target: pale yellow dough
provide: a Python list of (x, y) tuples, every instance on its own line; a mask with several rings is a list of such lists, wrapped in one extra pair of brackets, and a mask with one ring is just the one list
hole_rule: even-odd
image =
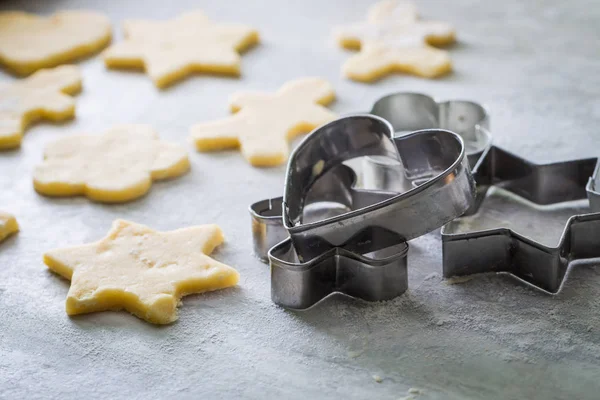
[(6, 213), (0, 211), (0, 243), (9, 236), (19, 231), (19, 226), (16, 219), (13, 215)]
[(48, 145), (45, 150), (43, 163), (36, 167), (34, 173), (34, 187), (39, 193), (50, 196), (69, 196), (84, 195), (93, 200), (107, 203), (126, 202), (140, 197), (149, 191), (153, 180), (160, 180), (177, 177), (187, 172), (190, 166), (188, 157), (184, 148), (180, 145), (159, 140), (158, 136), (149, 125), (119, 125), (100, 135), (77, 135), (62, 138)]
[(452, 65), (448, 52), (431, 46), (441, 46), (453, 43), (455, 39), (455, 30), (451, 25), (441, 22), (419, 20), (416, 8), (412, 3), (393, 0), (384, 0), (371, 7), (365, 22), (342, 27), (335, 30), (335, 36), (340, 46), (350, 49), (360, 49), (359, 53), (348, 59), (342, 69), (344, 76), (357, 81), (371, 82), (395, 72), (408, 73), (427, 78), (435, 78), (450, 72)]
[(17, 74), (26, 75), (42, 68), (51, 67), (65, 63), (96, 53), (107, 45), (111, 39), (111, 24), (107, 17), (100, 13), (87, 11), (62, 11), (48, 17), (42, 17), (22, 12), (13, 11), (9, 12), (0, 12), (0, 63), (7, 67)]
[(0, 86), (0, 150), (14, 149), (20, 146), (24, 130), (31, 123), (40, 119), (46, 119), (54, 121), (59, 121), (71, 118), (75, 115), (75, 100), (68, 94), (75, 94), (81, 90), (82, 78), (77, 66), (61, 66), (51, 69), (41, 70), (29, 77), (20, 81)]
[(230, 102), (231, 111), (238, 113), (226, 119), (194, 125), (191, 129), (191, 137), (199, 151), (211, 151), (240, 147), (244, 157), (254, 166), (273, 166), (286, 162), (289, 152), (289, 140), (298, 135), (309, 131), (336, 118), (335, 114), (323, 106), (332, 102), (335, 97), (333, 87), (325, 80), (317, 78), (305, 78), (287, 82), (274, 94), (258, 92), (241, 92), (233, 95)]
[(110, 47), (104, 54), (105, 65), (110, 68), (144, 68), (157, 87), (163, 88), (196, 72), (232, 75), (240, 75), (240, 53), (259, 42), (259, 33), (254, 29), (242, 24), (221, 24), (210, 21), (200, 10), (185, 13), (174, 19), (166, 21), (136, 20), (129, 20), (124, 23), (125, 40)]
[(95, 243), (50, 251), (44, 255), (44, 262), (53, 271), (71, 281), (66, 303), (66, 313), (72, 315), (99, 311), (124, 309), (144, 320), (156, 324), (167, 324), (177, 320), (177, 307), (182, 296), (221, 289), (236, 285), (240, 276), (234, 269), (207, 256), (224, 241), (221, 229), (216, 225), (203, 225), (165, 232), (158, 232), (142, 225), (122, 220), (116, 220), (106, 237)]

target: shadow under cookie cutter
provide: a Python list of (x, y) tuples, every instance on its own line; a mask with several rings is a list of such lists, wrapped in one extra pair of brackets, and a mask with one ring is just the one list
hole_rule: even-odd
[[(369, 300), (386, 300), (403, 293), (407, 287), (406, 260), (408, 247), (406, 241), (435, 229), (461, 214), (470, 207), (474, 199), (474, 183), (467, 164), (462, 139), (452, 132), (440, 130), (426, 130), (412, 133), (402, 138), (403, 144), (397, 147), (391, 138), (393, 130), (387, 121), (373, 115), (354, 115), (336, 120), (317, 129), (303, 141), (290, 157), (283, 200), (279, 198), (256, 203), (250, 208), (256, 249), (263, 250), (266, 236), (256, 234), (277, 230), (275, 211), (281, 205), (283, 218), (280, 222), (291, 237), (272, 248), (268, 255), (271, 266), (271, 289), (273, 302), (288, 308), (303, 309), (311, 306), (332, 292), (339, 292)], [(397, 156), (404, 168), (404, 192), (398, 193), (354, 189), (355, 176), (345, 180), (342, 188), (329, 189), (329, 200), (341, 207), (344, 213), (314, 221), (305, 220), (306, 211), (312, 203), (311, 194), (329, 174), (343, 174), (343, 161), (367, 155)], [(343, 198), (341, 204), (334, 201)]]
[[(489, 112), (484, 106), (475, 102), (463, 100), (451, 100), (440, 102), (429, 96), (422, 93), (400, 92), (385, 96), (375, 102), (370, 113), (381, 117), (389, 121), (394, 129), (394, 136), (398, 137), (413, 131), (425, 129), (445, 129), (456, 133), (461, 136), (465, 144), (465, 151), (472, 169), (485, 150), (490, 147), (492, 138), (489, 129)], [(363, 176), (366, 186), (386, 190), (395, 190), (397, 183), (401, 178), (396, 167), (397, 163), (392, 160), (380, 157), (367, 157), (363, 162)]]
[[(533, 287), (548, 293), (556, 294), (562, 286), (569, 263), (573, 261), (600, 257), (600, 212), (572, 216), (566, 224), (557, 246), (548, 246), (504, 227), (470, 232), (454, 233), (448, 224), (442, 228), (443, 260), (443, 276), (447, 278), (487, 272), (502, 272), (510, 274)], [(538, 205), (547, 205), (586, 198), (586, 183), (598, 164), (597, 158), (576, 160), (541, 165), (537, 165), (493, 145), (484, 154), (472, 172), (477, 182), (478, 198), (473, 207), (464, 216), (468, 216), (477, 212), (491, 186), (502, 188)], [(460, 218), (450, 224), (460, 223)]]

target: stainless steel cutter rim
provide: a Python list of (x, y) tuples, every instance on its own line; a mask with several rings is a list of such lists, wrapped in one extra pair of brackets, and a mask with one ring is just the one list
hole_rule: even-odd
[[(568, 257), (564, 253), (565, 243), (568, 239), (571, 226), (578, 222), (592, 221), (600, 218), (600, 212), (573, 215), (567, 221), (556, 246), (547, 246), (529, 237), (519, 233), (509, 228), (496, 228), (477, 231), (470, 233), (445, 233), (447, 224), (442, 228), (441, 233), (445, 242), (476, 239), (484, 237), (497, 236), (506, 236), (513, 237), (549, 255), (558, 255), (561, 257)], [(552, 291), (526, 280), (515, 274), (509, 271), (490, 271), (464, 275), (453, 275), (456, 276), (470, 276), (482, 274), (498, 274), (510, 276), (512, 279), (516, 280), (537, 291), (543, 292), (545, 294), (555, 296), (559, 295), (566, 282), (567, 270), (565, 275), (556, 291)], [(570, 266), (571, 261), (567, 262)], [(452, 277), (448, 275), (447, 279)]]
[[(400, 95), (417, 97), (434, 102), (439, 106), (455, 103), (461, 103), (468, 104), (473, 107), (479, 109), (483, 117), (473, 127), (481, 134), (483, 138), (481, 146), (471, 151), (464, 151), (468, 157), (478, 156), (478, 160), (482, 158), (485, 151), (492, 146), (493, 137), (489, 129), (490, 113), (489, 107), (484, 104), (469, 100), (455, 99), (440, 101), (435, 97), (419, 92), (394, 92), (386, 95), (378, 99), (373, 105), (370, 112), (373, 115), (382, 117), (378, 114), (374, 114), (375, 109), (382, 103), (389, 101), (392, 98)], [(371, 162), (375, 164), (385, 166), (387, 164), (379, 159), (367, 156), (366, 158)], [(393, 132), (394, 130), (393, 138), (404, 136), (404, 134), (397, 135), (394, 127), (392, 123)], [(434, 129), (449, 130), (444, 128), (428, 128)]]
[[(572, 223), (574, 221), (590, 214), (578, 214), (570, 217), (567, 221), (561, 233), (557, 246), (548, 246), (541, 243), (510, 228), (502, 227), (479, 230), (471, 232), (451, 233), (446, 233), (446, 228), (447, 224), (442, 227), (441, 234), (445, 236), (446, 241), (473, 239), (489, 236), (502, 235), (515, 236), (533, 246), (549, 254), (560, 251), (568, 235), (567, 234), (569, 227)], [(518, 196), (518, 194), (512, 194)]]
[[(249, 214), (250, 212), (251, 217), (259, 218), (265, 221), (277, 221), (281, 219), (281, 215), (264, 215), (264, 211), (272, 209), (272, 204), (274, 200), (282, 199), (282, 197), (278, 197), (276, 198), (272, 198), (266, 199), (252, 203), (248, 208)], [(268, 204), (268, 208), (261, 207), (261, 210), (256, 209), (263, 204)]]
[[(439, 105), (445, 104), (449, 104), (453, 102), (457, 102), (469, 104), (481, 110), (481, 114), (484, 115), (475, 125), (483, 129), (488, 130), (490, 111), (489, 107), (485, 104), (469, 100), (460, 99), (462, 98), (440, 101), (435, 97), (427, 95), (428, 94), (417, 92), (394, 92), (386, 95), (378, 99), (373, 105), (370, 114), (381, 103), (399, 95), (406, 95), (423, 98), (434, 102)], [(374, 114), (372, 115), (379, 116), (378, 114)]]
[[(444, 277), (465, 276), (483, 273), (490, 273), (507, 275), (533, 289), (549, 295), (559, 294), (567, 280), (570, 264), (576, 261), (599, 260), (600, 256), (597, 237), (600, 230), (600, 213), (590, 205), (591, 212), (587, 212), (571, 215), (564, 224), (560, 236), (554, 245), (545, 244), (508, 227), (499, 227), (461, 232), (449, 232), (449, 224), (444, 225), (441, 230)], [(553, 205), (568, 202), (585, 200), (585, 190), (589, 196), (589, 179), (584, 177), (600, 172), (600, 163), (597, 158), (579, 159), (547, 164), (536, 164), (492, 145), (486, 151), (473, 169), (473, 173), (476, 178), (482, 170), (483, 190), (479, 195), (484, 196), (492, 187), (501, 187), (513, 195), (526, 200), (535, 206)], [(558, 165), (575, 166), (558, 173), (565, 174), (567, 180), (577, 185), (575, 189), (560, 192), (564, 197), (557, 197), (547, 193), (534, 191), (530, 198), (518, 192), (519, 186), (502, 186), (502, 182), (511, 182), (515, 180), (515, 176), (503, 176), (506, 172), (501, 170), (497, 179), (495, 171), (497, 160), (488, 165), (488, 155), (493, 152), (500, 152), (498, 157), (510, 157), (513, 161), (503, 161), (501, 165), (506, 166), (506, 162), (517, 162), (534, 171), (544, 171)], [(479, 256), (473, 259), (460, 255), (469, 254), (469, 250), (460, 249), (466, 247), (500, 254), (503, 246), (507, 257), (504, 261), (497, 254), (487, 258)], [(485, 198), (481, 196), (475, 209), (470, 211), (469, 215), (475, 214)], [(543, 260), (548, 263), (548, 268), (540, 269), (538, 260)], [(490, 266), (485, 268), (473, 267), (482, 263)], [(536, 176), (537, 172), (529, 172), (529, 176)], [(535, 183), (529, 183), (529, 186), (537, 187)]]
[(353, 252), (340, 247), (335, 247), (330, 249), (316, 257), (306, 262), (291, 262), (275, 256), (271, 253), (278, 251), (282, 247), (286, 247), (290, 245), (293, 249), (293, 244), (291, 238), (287, 238), (274, 246), (269, 250), (268, 255), (269, 261), (276, 260), (277, 266), (288, 270), (297, 271), (307, 271), (317, 266), (323, 261), (333, 256), (341, 256), (361, 262), (365, 268), (376, 268), (381, 265), (388, 264), (394, 260), (406, 257), (409, 250), (409, 243), (403, 242), (376, 251), (382, 251), (389, 248), (403, 246), (403, 247), (393, 254), (389, 256), (380, 258), (374, 258)]
[[(442, 129), (425, 129), (412, 132), (401, 137), (404, 139), (433, 132), (443, 132), (451, 135), (459, 143), (461, 150), (458, 157), (451, 165), (438, 175), (428, 180), (424, 183), (407, 191), (380, 202), (341, 214), (337, 216), (318, 221), (296, 225), (291, 225), (288, 216), (285, 212), (285, 207), (284, 205), (283, 222), (284, 226), (288, 231), (301, 232), (319, 226), (341, 221), (350, 218), (385, 207), (400, 200), (417, 194), (428, 189), (443, 180), (460, 166), (465, 156), (465, 148), (463, 139), (457, 134), (451, 131)], [(379, 119), (390, 127), (390, 132), (393, 132), (393, 128), (389, 122), (383, 118), (367, 114), (362, 114)], [(284, 192), (284, 200), (286, 197), (287, 185), (288, 176), (286, 176), (286, 180)], [(311, 139), (312, 134), (304, 140)], [(294, 152), (301, 148), (302, 143)], [(330, 124), (322, 126), (324, 127)]]
[(597, 185), (600, 179), (600, 161), (596, 166), (592, 175), (589, 179), (586, 186), (586, 190), (591, 209), (595, 212), (600, 212), (600, 192), (598, 192)]
[[(500, 235), (504, 234), (518, 237), (518, 238), (528, 242), (531, 245), (550, 254), (551, 253), (560, 250), (568, 235), (567, 233), (572, 222), (583, 217), (596, 214), (597, 213), (587, 213), (583, 214), (577, 214), (570, 217), (566, 222), (556, 246), (547, 246), (534, 239), (519, 233), (509, 228), (503, 227), (484, 229), (471, 232), (451, 233), (446, 233), (449, 223), (444, 225), (441, 229), (441, 235), (449, 241), (476, 238), (484, 236)], [(484, 152), (471, 172), (475, 176), (486, 157), (489, 152), (492, 151), (492, 147), (488, 147)], [(531, 203), (538, 205), (543, 205), (531, 200), (526, 199), (519, 194), (507, 189), (511, 194)], [(600, 161), (596, 166), (596, 170), (600, 170)], [(489, 188), (496, 187), (492, 183)]]

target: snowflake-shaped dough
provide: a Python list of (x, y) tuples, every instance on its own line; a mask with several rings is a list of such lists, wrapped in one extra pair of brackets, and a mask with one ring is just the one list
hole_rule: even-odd
[(404, 72), (427, 78), (434, 78), (450, 72), (452, 67), (450, 57), (446, 51), (431, 47), (451, 44), (455, 39), (455, 29), (450, 25), (442, 22), (418, 20), (416, 8), (412, 3), (393, 0), (384, 0), (372, 6), (369, 10), (366, 22), (354, 24), (336, 29), (335, 35), (340, 46), (351, 49), (360, 49), (359, 53), (347, 60), (343, 67), (344, 76), (357, 81), (371, 82), (394, 72)]
[(0, 63), (6, 66), (16, 73), (24, 75), (29, 74), (39, 69), (50, 67), (73, 61), (82, 57), (90, 55), (104, 48), (111, 41), (111, 24), (107, 17), (99, 13), (86, 11), (62, 11), (48, 17), (41, 17), (23, 12), (12, 11), (0, 13)]
[(174, 19), (166, 21), (132, 20), (124, 22), (124, 32), (126, 40), (110, 47), (104, 54), (105, 65), (110, 68), (144, 68), (157, 87), (163, 88), (196, 72), (215, 73), (239, 76), (240, 70), (240, 53), (260, 41), (258, 33), (255, 29), (239, 24), (219, 24), (211, 21), (200, 11), (185, 13)]
[(62, 138), (48, 145), (45, 150), (45, 160), (34, 170), (34, 187), (39, 193), (50, 196), (67, 196), (84, 195), (93, 200), (107, 203), (124, 202), (139, 198), (149, 191), (153, 180), (161, 180), (180, 176), (189, 169), (189, 162), (185, 149), (180, 145), (159, 140), (158, 136), (149, 125), (118, 125), (101, 135), (78, 135)]
[(0, 211), (0, 243), (9, 236), (15, 233), (19, 230), (19, 226), (16, 219), (13, 215)]
[(75, 100), (67, 94), (75, 94), (81, 90), (81, 75), (77, 66), (62, 66), (51, 69), (41, 70), (29, 77), (20, 81), (0, 86), (0, 150), (17, 148), (21, 142), (24, 130), (31, 122), (41, 119), (48, 119), (54, 121), (59, 121), (71, 118), (75, 115)]
[(208, 256), (223, 240), (222, 230), (216, 225), (202, 225), (166, 232), (157, 232), (145, 226), (122, 220), (116, 220), (105, 238), (95, 243), (50, 251), (44, 255), (44, 262), (53, 271), (71, 281), (66, 303), (66, 313), (72, 315), (100, 311), (125, 309), (140, 318), (154, 324), (167, 324), (177, 320), (177, 307), (182, 296), (225, 288), (236, 285), (240, 277), (235, 269), (216, 261)]
[(243, 155), (253, 166), (273, 166), (286, 162), (289, 152), (289, 140), (298, 135), (309, 131), (336, 118), (335, 114), (323, 106), (333, 101), (335, 96), (332, 85), (326, 81), (318, 78), (305, 78), (287, 82), (274, 94), (258, 92), (242, 92), (233, 95), (230, 104), (232, 112), (238, 112), (229, 118), (207, 123), (197, 124), (191, 128), (191, 136), (199, 151), (212, 151), (240, 147)]

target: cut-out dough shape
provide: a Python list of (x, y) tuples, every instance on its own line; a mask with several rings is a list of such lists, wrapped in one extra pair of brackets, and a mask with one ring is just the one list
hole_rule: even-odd
[(0, 13), (0, 63), (20, 75), (27, 75), (39, 69), (51, 67), (70, 62), (97, 52), (106, 46), (111, 41), (111, 25), (109, 19), (101, 13), (85, 11), (68, 11), (60, 12), (48, 17), (42, 17), (22, 12), (12, 11)]
[(360, 49), (359, 53), (349, 58), (343, 66), (343, 74), (350, 79), (363, 82), (371, 82), (395, 72), (408, 73), (427, 78), (435, 78), (450, 72), (452, 65), (448, 52), (431, 46), (441, 46), (453, 43), (455, 39), (455, 30), (451, 25), (441, 22), (419, 20), (416, 8), (412, 3), (393, 0), (385, 0), (376, 4), (369, 9), (367, 21), (335, 29), (335, 36), (340, 46), (350, 49)]
[(237, 113), (232, 116), (218, 121), (194, 125), (191, 129), (191, 137), (199, 151), (213, 151), (240, 147), (243, 155), (253, 166), (274, 166), (286, 162), (289, 152), (289, 140), (300, 134), (308, 132), (321, 125), (335, 119), (336, 115), (323, 106), (332, 102), (336, 96), (330, 82), (317, 78), (305, 78), (287, 82), (274, 94), (258, 92), (241, 92), (233, 95), (230, 102), (231, 111)]
[(240, 72), (240, 53), (259, 42), (259, 34), (255, 29), (239, 24), (221, 24), (210, 21), (201, 11), (185, 13), (174, 19), (166, 21), (134, 20), (125, 21), (124, 26), (125, 41), (115, 44), (105, 51), (104, 56), (105, 65), (110, 68), (144, 68), (157, 87), (163, 88), (194, 73), (213, 73), (238, 76)]
[(75, 117), (75, 100), (68, 94), (75, 94), (81, 90), (81, 75), (77, 66), (61, 66), (52, 69), (40, 70), (31, 76), (20, 81), (0, 86), (0, 150), (16, 149), (21, 143), (24, 131), (29, 124), (40, 119), (47, 119), (53, 121), (60, 121)]
[(109, 310), (125, 310), (153, 324), (167, 324), (177, 320), (177, 307), (182, 296), (221, 289), (236, 285), (240, 276), (234, 269), (207, 256), (224, 241), (221, 229), (216, 225), (195, 226), (167, 232), (158, 232), (142, 225), (122, 220), (116, 220), (106, 237), (95, 243), (50, 251), (44, 255), (44, 262), (54, 272), (71, 281), (66, 302), (66, 313), (72, 315)]
[(34, 187), (39, 193), (50, 196), (69, 196), (84, 195), (93, 200), (108, 203), (126, 202), (141, 197), (149, 191), (153, 180), (160, 180), (177, 177), (188, 171), (190, 165), (186, 150), (180, 145), (159, 140), (158, 136), (149, 125), (119, 125), (100, 135), (77, 135), (62, 138), (48, 145), (45, 150), (43, 163), (36, 167), (34, 173)]
[(19, 228), (16, 218), (12, 215), (0, 211), (0, 243), (9, 236), (14, 233), (18, 232)]

